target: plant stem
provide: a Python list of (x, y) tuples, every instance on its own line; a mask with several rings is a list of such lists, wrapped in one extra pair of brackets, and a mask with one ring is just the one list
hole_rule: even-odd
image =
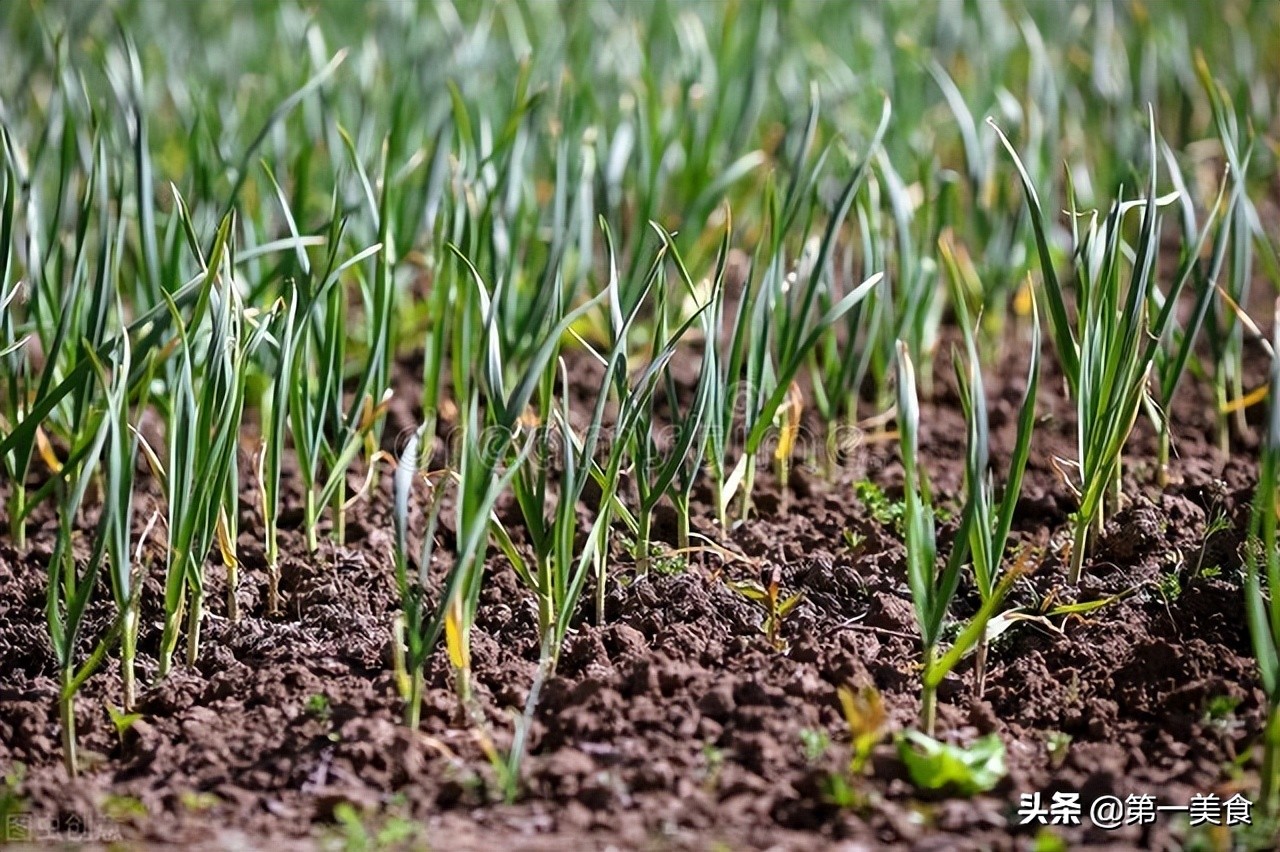
[(744, 522), (748, 520), (752, 507), (752, 497), (756, 472), (756, 456), (752, 454), (747, 456), (745, 473), (742, 484), (742, 496), (740, 520)]
[(1157, 484), (1162, 489), (1168, 488), (1169, 480), (1170, 436), (1169, 425), (1166, 421), (1160, 428), (1159, 435), (1157, 466)]
[(789, 511), (791, 491), (790, 486), (790, 470), (791, 466), (789, 457), (778, 460), (777, 467), (777, 477), (780, 490), (780, 509), (784, 514)]
[(845, 434), (855, 434), (857, 429), (857, 401), (855, 396), (847, 406), (848, 410), (843, 420), (837, 418), (828, 426), (826, 440), (826, 456), (824, 464), (825, 479), (833, 482), (842, 463), (842, 440)]
[(171, 671), (173, 656), (176, 649), (180, 625), (185, 609), (185, 593), (179, 600), (173, 611), (167, 614), (161, 640), (159, 654), (157, 676), (162, 679)]
[(687, 495), (672, 499), (676, 506), (677, 516), (677, 548), (685, 552), (690, 546), (690, 510)]
[(539, 634), (545, 634), (550, 630), (555, 621), (554, 603), (552, 592), (554, 581), (553, 577), (552, 558), (544, 553), (538, 556), (537, 575), (538, 587), (537, 592), (539, 620)]
[(317, 525), (318, 521), (316, 502), (316, 496), (313, 489), (307, 489), (304, 499), (304, 521), (307, 551), (314, 554), (318, 549)]
[(136, 601), (124, 612), (121, 636), (122, 705), (125, 713), (132, 712), (136, 699), (136, 683), (135, 664), (138, 622), (137, 606)]
[[(921, 725), (925, 734), (930, 737), (934, 737), (936, 726), (937, 698), (936, 687), (930, 686), (927, 682), (923, 685), (922, 694)], [(927, 676), (933, 664), (935, 653), (934, 648), (930, 647), (924, 650), (923, 668)]]
[(975, 651), (974, 686), (974, 697), (979, 700), (983, 698), (985, 691), (985, 684), (987, 673), (987, 664), (989, 644), (984, 629), (983, 634), (979, 639)]
[(649, 571), (649, 553), (652, 517), (652, 510), (640, 505), (637, 514), (638, 527), (636, 541), (636, 565), (637, 575), (642, 577), (647, 575)]
[(25, 491), (22, 483), (14, 481), (8, 500), (8, 510), (10, 521), (10, 533), (16, 550), (21, 553), (26, 550), (25, 495)]
[(1123, 460), (1117, 458), (1114, 468), (1113, 476), (1109, 485), (1110, 492), (1109, 497), (1110, 507), (1110, 511), (1113, 516), (1121, 511), (1123, 496)]
[(471, 671), (469, 666), (464, 666), (455, 669), (455, 680), (458, 697), (464, 712), (471, 706), (473, 692), (471, 681)]
[(594, 555), (597, 561), (596, 606), (596, 623), (598, 627), (604, 627), (605, 621), (607, 578), (609, 553), (608, 552), (609, 540), (606, 524), (601, 535), (601, 540)]
[(346, 510), (345, 503), (346, 499), (345, 488), (340, 486), (335, 491), (332, 506), (334, 517), (334, 524), (332, 534), (332, 538), (335, 544), (342, 547), (345, 543), (346, 517)]
[(78, 757), (74, 700), (74, 693), (71, 688), (73, 676), (70, 666), (64, 668), (61, 674), (61, 686), (59, 702), (59, 714), (62, 732), (62, 740), (65, 766), (70, 776), (75, 778), (78, 774)]
[(1227, 403), (1227, 396), (1224, 378), (1219, 377), (1215, 386), (1216, 432), (1218, 447), (1222, 453), (1228, 454), (1230, 450), (1230, 432), (1229, 415), (1223, 413)]
[[(1248, 436), (1251, 432), (1248, 422), (1246, 406), (1238, 405), (1233, 409), (1237, 435)], [(1232, 381), (1233, 385), (1233, 399), (1244, 399), (1245, 393), (1242, 371), (1233, 369)]]
[(412, 673), (410, 683), (410, 691), (405, 703), (404, 717), (406, 726), (414, 730), (420, 726), (421, 706), (424, 689), (424, 676), (420, 669)]
[(722, 530), (727, 530), (728, 526), (728, 509), (724, 495), (724, 482), (722, 476), (717, 475), (714, 484), (714, 491), (718, 523)]
[(1073, 585), (1079, 582), (1081, 575), (1088, 543), (1089, 523), (1081, 518), (1076, 521), (1075, 526), (1072, 546), (1070, 570), (1068, 576), (1068, 582)]
[(1264, 747), (1261, 780), (1260, 803), (1263, 813), (1268, 816), (1273, 816), (1275, 812), (1278, 779), (1277, 774), (1280, 769), (1280, 703), (1272, 702), (1268, 712), (1268, 718), (1264, 733)]
[(236, 594), (238, 587), (238, 565), (234, 562), (227, 565), (227, 618), (230, 623), (235, 624), (240, 620), (240, 614)]
[(280, 574), (278, 556), (273, 554), (267, 557), (267, 579), (268, 583), (267, 594), (267, 615), (277, 615), (279, 611), (279, 586)]
[(189, 666), (194, 666), (198, 659), (200, 640), (200, 631), (203, 614), (203, 591), (195, 591), (192, 596), (188, 620), (187, 647), (186, 661)]

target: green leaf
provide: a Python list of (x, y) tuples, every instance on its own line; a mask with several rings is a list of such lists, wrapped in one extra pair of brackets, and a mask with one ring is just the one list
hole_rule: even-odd
[(1054, 340), (1070, 392), (1074, 397), (1079, 380), (1080, 366), (1079, 346), (1069, 319), (1063, 289), (1055, 271), (1049, 243), (1046, 217), (1031, 178), (1013, 146), (992, 119), (988, 117), (987, 122), (996, 133), (1003, 146), (1012, 158), (1022, 184), (1031, 215), (1031, 221), (1043, 276)]
[(784, 618), (800, 604), (804, 597), (804, 592), (798, 592), (784, 600), (778, 605), (778, 618)]
[(753, 581), (736, 581), (729, 583), (729, 587), (742, 596), (751, 600), (764, 602), (768, 600), (768, 592), (758, 584)]
[(990, 791), (997, 786), (1006, 774), (1005, 750), (1002, 742), (995, 733), (979, 739), (966, 748), (940, 742), (916, 731), (909, 731), (898, 739), (898, 752), (914, 784), (921, 789), (949, 793), (967, 797)]
[(143, 718), (142, 713), (127, 713), (110, 704), (107, 704), (107, 710), (112, 723), (118, 734), (121, 737), (138, 721)]

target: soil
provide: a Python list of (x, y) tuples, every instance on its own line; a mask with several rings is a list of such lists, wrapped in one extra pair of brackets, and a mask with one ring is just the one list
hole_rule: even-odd
[[(47, 509), (34, 518), (25, 554), (0, 539), (0, 773), (11, 775), (31, 829), (89, 841), (237, 849), (347, 843), (358, 833), (352, 815), (389, 845), (467, 849), (655, 849), (776, 848), (1033, 849), (1039, 829), (1016, 825), (1020, 794), (1080, 791), (1083, 799), (1149, 793), (1181, 805), (1193, 794), (1257, 789), (1245, 765), (1261, 729), (1262, 703), (1242, 607), (1239, 548), (1255, 477), (1256, 438), (1238, 437), (1232, 458), (1215, 450), (1210, 406), (1191, 381), (1176, 404), (1177, 451), (1168, 488), (1154, 486), (1154, 439), (1144, 419), (1127, 449), (1127, 506), (1109, 523), (1079, 589), (1067, 588), (1064, 544), (1074, 503), (1053, 459), (1074, 457), (1074, 417), (1047, 357), (1036, 442), (1015, 520), (1015, 537), (1035, 570), (1015, 588), (1011, 604), (1035, 609), (1041, 601), (1112, 600), (1089, 613), (1018, 622), (993, 644), (986, 696), (974, 699), (969, 661), (942, 685), (938, 736), (962, 744), (994, 731), (1006, 745), (1007, 776), (994, 791), (971, 798), (925, 793), (913, 787), (889, 739), (877, 749), (865, 776), (853, 780), (855, 806), (838, 808), (826, 794), (828, 778), (848, 765), (849, 745), (836, 688), (874, 684), (885, 700), (891, 734), (915, 726), (919, 710), (919, 649), (897, 530), (877, 520), (855, 495), (854, 482), (870, 478), (893, 500), (902, 489), (895, 442), (868, 436), (829, 478), (801, 464), (785, 490), (762, 470), (753, 518), (726, 533), (717, 530), (701, 494), (696, 528), (743, 558), (695, 554), (683, 568), (635, 579), (621, 550), (600, 627), (588, 591), (584, 611), (537, 709), (519, 800), (503, 805), (475, 728), (460, 712), (442, 654), (432, 660), (420, 731), (405, 729), (391, 667), (391, 625), (398, 608), (391, 571), (387, 484), (351, 512), (346, 545), (307, 555), (299, 529), (284, 529), (283, 613), (267, 617), (255, 494), (247, 488), (242, 506), (240, 622), (224, 619), (225, 575), (210, 560), (208, 616), (200, 661), (154, 682), (163, 568), (153, 565), (143, 601), (139, 720), (119, 735), (106, 712), (121, 686), (114, 660), (88, 681), (76, 704), (86, 772), (70, 780), (62, 766), (55, 703), (58, 680), (44, 625), (45, 574), (54, 528)], [(504, 749), (538, 668), (534, 602), (503, 559), (491, 555), (473, 650), (477, 697), (498, 747)], [(956, 495), (962, 474), (963, 422), (953, 390), (941, 382), (923, 417), (923, 461), (939, 495)], [(1152, 825), (1118, 828), (1054, 827), (1070, 847), (1181, 849), (1186, 824), (1163, 816)], [(987, 376), (997, 473), (1006, 466), (1026, 366), (1013, 354)], [(760, 610), (725, 582), (754, 577), (780, 570), (784, 590), (805, 596), (783, 627), (784, 651), (765, 641)], [(158, 501), (154, 483), (143, 481), (139, 525)], [(90, 612), (90, 636), (98, 636), (111, 615), (106, 603)], [(416, 377), (408, 370), (396, 380), (402, 399), (415, 399)], [(386, 431), (394, 437), (413, 415), (402, 401)], [(672, 542), (674, 521), (663, 515), (654, 536)], [(1228, 527), (1205, 539), (1206, 524), (1219, 513)], [(976, 591), (963, 587), (960, 608), (975, 608)], [(823, 732), (831, 747), (805, 750)], [(942, 357), (935, 374), (951, 375)]]

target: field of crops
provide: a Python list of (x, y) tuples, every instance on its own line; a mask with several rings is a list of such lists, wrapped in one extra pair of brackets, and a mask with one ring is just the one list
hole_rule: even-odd
[(246, 849), (1076, 849), (1274, 850), (1280, 824), (1280, 323), (1280, 3), (1062, 0), (552, 2), (548, 0), (204, 2), (9, 0), (0, 6), (0, 842)]

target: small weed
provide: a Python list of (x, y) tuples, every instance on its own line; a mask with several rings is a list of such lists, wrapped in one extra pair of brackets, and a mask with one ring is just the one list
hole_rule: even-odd
[(1055, 768), (1061, 767), (1067, 756), (1072, 739), (1072, 735), (1059, 731), (1050, 731), (1045, 734), (1046, 746), (1051, 766)]
[(1230, 695), (1216, 695), (1209, 699), (1204, 706), (1204, 717), (1212, 722), (1219, 722), (1223, 719), (1228, 719), (1235, 714), (1235, 709), (1240, 706), (1240, 698)]
[(994, 734), (979, 739), (966, 748), (941, 742), (916, 731), (909, 731), (898, 740), (898, 752), (914, 784), (921, 789), (935, 791), (947, 790), (957, 795), (970, 796), (989, 791), (995, 787), (1006, 774), (1005, 751), (1002, 741)]
[(1081, 696), (1080, 681), (1078, 672), (1072, 670), (1067, 687), (1066, 696), (1066, 706), (1076, 706), (1080, 703)]
[(1161, 576), (1157, 583), (1157, 589), (1162, 598), (1168, 603), (1175, 601), (1180, 597), (1183, 591), (1183, 585), (1176, 571), (1172, 571)]
[(115, 794), (108, 794), (103, 801), (101, 808), (104, 815), (112, 821), (119, 823), (145, 820), (149, 815), (149, 810), (141, 800), (135, 797)]
[(718, 785), (726, 760), (726, 755), (723, 749), (717, 747), (714, 743), (708, 742), (702, 747), (702, 755), (704, 763), (704, 786), (709, 790), (714, 790)]
[(342, 802), (335, 807), (333, 815), (338, 828), (328, 842), (322, 844), (323, 848), (345, 852), (376, 852), (380, 850), (411, 848), (423, 841), (421, 825), (401, 816), (364, 813), (350, 803)]
[(896, 501), (890, 500), (881, 488), (874, 482), (867, 480), (862, 480), (854, 484), (855, 494), (868, 510), (873, 518), (879, 523), (886, 526), (893, 526), (895, 530), (901, 530), (905, 503), (900, 500)]
[(1033, 852), (1069, 852), (1069, 844), (1051, 828), (1045, 826), (1037, 834), (1031, 848)]
[(178, 798), (183, 809), (190, 812), (199, 813), (210, 811), (222, 804), (222, 800), (215, 794), (205, 791), (183, 791)]
[(25, 798), (19, 791), (25, 777), (26, 765), (16, 761), (0, 781), (0, 843), (24, 841), (28, 839), (22, 824), (22, 815), (28, 810)]
[(843, 810), (852, 810), (860, 808), (865, 802), (865, 798), (856, 790), (848, 777), (841, 773), (831, 773), (823, 782), (823, 796), (829, 803)]
[(800, 730), (799, 735), (806, 761), (811, 764), (817, 763), (825, 756), (830, 746), (830, 737), (826, 730), (805, 728)]
[(1229, 695), (1219, 695), (1211, 698), (1206, 702), (1203, 717), (1203, 723), (1223, 734), (1229, 734), (1242, 728), (1245, 723), (1235, 715), (1242, 699), (1238, 697)]
[(1211, 698), (1206, 702), (1205, 717), (1207, 721), (1223, 721), (1231, 718), (1242, 701), (1239, 697), (1227, 695), (1219, 695)]
[(847, 529), (843, 531), (843, 537), (846, 545), (852, 554), (859, 554), (865, 546), (867, 541), (866, 535)]
[(873, 750), (884, 739), (887, 723), (887, 715), (881, 695), (872, 685), (856, 690), (846, 687), (838, 688), (838, 695), (849, 734), (851, 755), (845, 771), (832, 773), (823, 781), (823, 796), (828, 802), (842, 809), (859, 809), (867, 804), (867, 795), (860, 787), (860, 781)]
[(110, 704), (106, 704), (108, 714), (117, 734), (119, 742), (123, 748), (125, 736), (132, 726), (142, 718), (142, 713), (127, 713)]
[(304, 711), (307, 715), (312, 717), (321, 721), (328, 721), (331, 715), (331, 707), (329, 698), (324, 693), (315, 693), (308, 698), (304, 707)]
[(645, 560), (640, 560), (641, 552), (635, 538), (624, 534), (619, 536), (625, 552), (633, 558), (638, 564), (642, 561), (646, 561), (649, 570), (665, 576), (677, 576), (685, 573), (688, 569), (688, 560), (682, 553), (670, 553), (661, 543), (651, 541), (645, 549)]
[(1188, 583), (1200, 578), (1209, 579), (1221, 575), (1221, 567), (1215, 564), (1205, 566), (1205, 561), (1209, 545), (1216, 535), (1231, 528), (1231, 524), (1223, 510), (1219, 506), (1210, 517), (1203, 532), (1200, 548), (1193, 567), (1188, 576)]
[(655, 573), (666, 576), (680, 576), (688, 571), (688, 561), (683, 555), (666, 553), (651, 548), (650, 569)]
[(849, 770), (851, 777), (861, 774), (874, 749), (884, 737), (888, 718), (882, 697), (874, 686), (865, 686), (856, 691), (846, 687), (838, 688), (838, 694), (851, 742), (851, 756)]
[(779, 651), (785, 651), (787, 646), (780, 634), (784, 621), (803, 599), (803, 591), (789, 596), (783, 596), (780, 586), (781, 580), (780, 573), (776, 566), (768, 566), (762, 573), (761, 582), (753, 581), (730, 582), (729, 587), (744, 597), (758, 604), (764, 609), (765, 613), (762, 629), (771, 645)]

